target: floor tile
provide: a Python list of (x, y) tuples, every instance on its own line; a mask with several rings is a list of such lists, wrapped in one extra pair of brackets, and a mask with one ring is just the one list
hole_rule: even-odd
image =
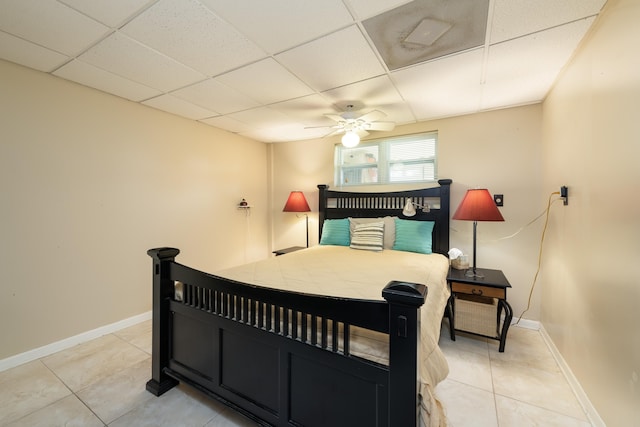
[(159, 397), (155, 397), (141, 405), (109, 424), (109, 427), (128, 427), (132, 426), (141, 427), (202, 427), (218, 416), (227, 409), (224, 405), (184, 385), (179, 385)]
[(45, 365), (51, 369), (71, 390), (75, 392), (83, 389), (94, 382), (101, 380), (148, 358), (149, 354), (115, 336), (110, 334), (52, 355), (42, 359)]
[(148, 320), (113, 333), (117, 336), (151, 355), (152, 349), (152, 320)]
[(31, 413), (41, 409), (71, 394), (70, 390), (48, 369), (38, 360), (37, 360), (0, 373), (0, 425), (17, 420)]
[(479, 353), (462, 350), (456, 351), (447, 350), (444, 352), (448, 363), (450, 371), (448, 377), (450, 379), (488, 391), (493, 393), (493, 388), (490, 359), (488, 354), (483, 355)]
[(493, 393), (449, 379), (446, 379), (436, 387), (436, 395), (444, 406), (448, 425), (450, 427), (463, 427), (467, 426), (480, 427), (497, 427), (498, 423)]
[(500, 427), (533, 427), (537, 426), (554, 427), (590, 427), (590, 423), (586, 421), (577, 419), (512, 399), (501, 396), (496, 396), (496, 403)]
[(123, 415), (155, 397), (145, 389), (145, 384), (151, 377), (151, 357), (148, 358), (132, 366), (94, 383), (77, 393), (78, 397), (104, 422), (108, 424)]
[(104, 427), (104, 424), (73, 394), (50, 405), (7, 425), (6, 427), (49, 427), (54, 426), (77, 427)]
[(495, 394), (500, 395), (529, 403), (533, 405), (586, 421), (586, 416), (576, 397), (562, 373), (557, 371), (552, 372), (530, 367), (525, 363), (498, 361), (492, 361), (492, 370)]
[(439, 345), (445, 353), (449, 349), (456, 351), (463, 350), (477, 353), (485, 355), (488, 355), (489, 348), (487, 343), (488, 339), (483, 337), (465, 333), (463, 332), (456, 332), (455, 336), (456, 340), (454, 341), (451, 340), (448, 325), (442, 328), (440, 336)]
[(259, 425), (255, 422), (233, 410), (229, 408), (225, 410), (217, 416), (210, 421), (205, 427), (255, 427)]
[(539, 331), (518, 327), (512, 326), (509, 330), (504, 353), (498, 351), (499, 342), (495, 341), (489, 344), (489, 354), (492, 360), (497, 360), (510, 363), (516, 363), (527, 366), (552, 372), (560, 372), (560, 369)]

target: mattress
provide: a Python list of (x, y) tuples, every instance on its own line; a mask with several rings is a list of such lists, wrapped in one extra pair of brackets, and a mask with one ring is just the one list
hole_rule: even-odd
[[(246, 283), (285, 290), (312, 294), (370, 300), (383, 300), (382, 290), (392, 280), (425, 284), (428, 289), (426, 301), (421, 310), (421, 422), (425, 425), (435, 426), (444, 425), (444, 418), (440, 404), (435, 400), (434, 387), (448, 375), (448, 365), (438, 345), (441, 321), (450, 294), (446, 282), (449, 265), (447, 258), (439, 254), (422, 254), (392, 250), (386, 250), (377, 252), (353, 249), (343, 246), (320, 245), (280, 256), (215, 272), (219, 276)], [(351, 335), (352, 354), (357, 354), (385, 364), (388, 353), (388, 336), (353, 328)]]

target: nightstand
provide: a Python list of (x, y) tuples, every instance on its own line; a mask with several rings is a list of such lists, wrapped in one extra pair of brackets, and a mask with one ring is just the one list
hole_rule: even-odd
[(304, 249), (306, 249), (306, 247), (296, 246), (292, 247), (276, 250), (271, 253), (275, 254), (277, 256), (283, 255), (289, 253)]
[[(462, 331), (486, 337), (500, 341), (499, 352), (504, 352), (507, 334), (513, 315), (512, 309), (507, 300), (507, 288), (512, 287), (501, 270), (483, 269), (476, 268), (476, 271), (484, 277), (480, 278), (474, 277), (469, 277), (465, 275), (466, 270), (458, 270), (450, 268), (447, 279), (451, 292), (449, 303), (450, 317), (449, 315), (451, 339), (455, 341), (455, 330)], [(506, 315), (502, 320), (502, 311)]]

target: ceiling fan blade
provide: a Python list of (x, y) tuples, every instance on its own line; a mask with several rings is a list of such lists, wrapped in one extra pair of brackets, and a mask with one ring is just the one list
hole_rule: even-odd
[(386, 114), (378, 110), (374, 110), (361, 116), (356, 119), (359, 120), (367, 122), (371, 122), (376, 121), (385, 117), (386, 117)]
[(324, 135), (323, 138), (325, 138), (342, 133), (345, 130), (338, 128)]
[(335, 114), (324, 114), (324, 116), (337, 122), (344, 122), (345, 120), (342, 116)]
[(370, 134), (368, 133), (370, 132), (365, 131), (367, 130), (359, 129), (361, 130), (357, 130), (356, 133), (360, 138), (363, 138)]
[(323, 126), (308, 126), (303, 128), (306, 129), (317, 129), (321, 128), (334, 129), (340, 129), (342, 128), (338, 125), (334, 125), (330, 126), (327, 125)]
[(390, 131), (394, 129), (395, 127), (395, 122), (383, 122), (377, 121), (379, 122), (370, 122), (368, 128), (369, 130), (380, 131)]

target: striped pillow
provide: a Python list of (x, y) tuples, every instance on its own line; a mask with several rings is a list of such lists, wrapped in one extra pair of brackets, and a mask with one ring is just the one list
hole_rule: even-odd
[(356, 224), (353, 232), (351, 236), (351, 242), (350, 247), (354, 249), (377, 251), (383, 251), (384, 221), (379, 222), (373, 222), (360, 224)]

